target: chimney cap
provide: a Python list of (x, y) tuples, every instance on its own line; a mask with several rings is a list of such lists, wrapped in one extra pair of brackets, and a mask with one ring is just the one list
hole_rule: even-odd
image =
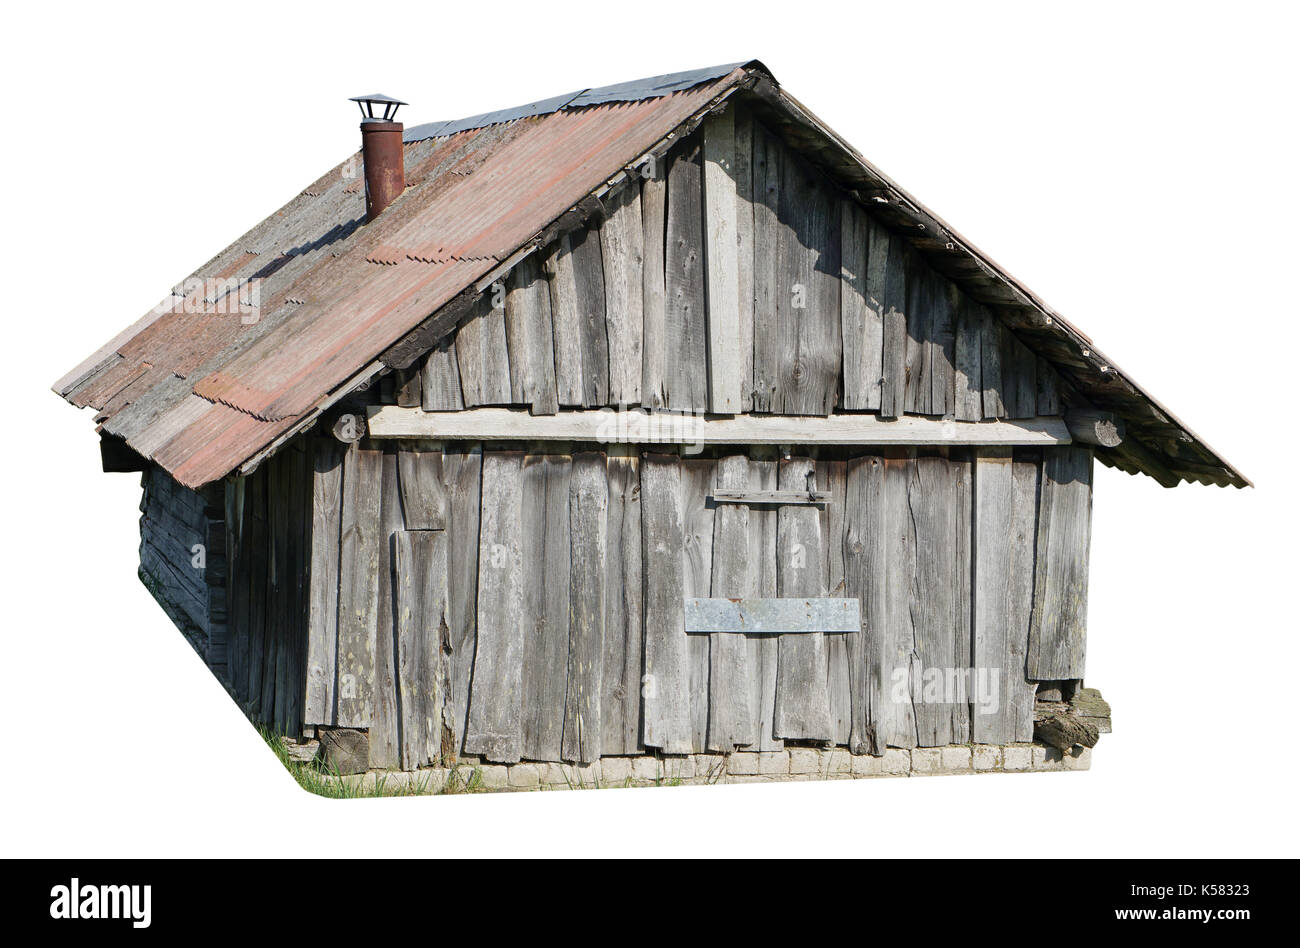
[[(363, 122), (372, 121), (392, 121), (398, 108), (409, 103), (389, 96), (377, 93), (363, 96), (350, 97), (350, 101), (356, 102), (361, 110)], [(384, 107), (381, 116), (375, 116), (375, 109), (376, 105)]]

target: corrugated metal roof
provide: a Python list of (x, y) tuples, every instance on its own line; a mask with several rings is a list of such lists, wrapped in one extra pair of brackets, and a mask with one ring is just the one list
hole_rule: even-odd
[(408, 129), (404, 133), (404, 141), (408, 143), (512, 121), (522, 118), (547, 114), (566, 108), (575, 108), (606, 103), (636, 101), (663, 96), (721, 78), (735, 70), (749, 66), (761, 66), (756, 60), (748, 63), (741, 62), (658, 76), (596, 88), (585, 89), (512, 108), (490, 112), (457, 120), (427, 123)]
[[(682, 124), (751, 77), (757, 81), (750, 99), (767, 121), (849, 192), (855, 194), (975, 298), (995, 305), (1025, 342), (1060, 370), (1089, 400), (1124, 417), (1132, 437), (1102, 459), (1124, 470), (1148, 472), (1164, 483), (1181, 479), (1242, 486), (1249, 482), (1042, 301), (872, 165), (780, 88), (761, 64), (750, 62), (662, 76), (559, 96), (509, 110), (411, 128), (404, 137), (407, 189), (379, 218), (364, 227), (364, 184), (359, 153), (349, 157), (178, 285), (164, 301), (57, 382), (53, 388), (75, 405), (94, 407), (104, 428), (193, 488), (220, 479), (294, 431), (383, 353), (467, 287), (472, 286)], [(256, 279), (260, 295), (258, 319), (249, 325), (237, 313), (211, 315), (213, 300), (231, 300), (231, 284)]]
[[(152, 311), (55, 384), (55, 390), (75, 404), (97, 408), (104, 428), (193, 488), (220, 478), (272, 444), (387, 348), (719, 95), (745, 79), (745, 70), (727, 66), (562, 96), (504, 112), (412, 129), (404, 149), (408, 189), (384, 214), (365, 227), (361, 156), (352, 155), (195, 272)], [(261, 307), (256, 323), (246, 324), (238, 311), (217, 316), (208, 312), (214, 299), (230, 299), (230, 284), (257, 279)], [(579, 95), (600, 96), (583, 107), (567, 107)]]

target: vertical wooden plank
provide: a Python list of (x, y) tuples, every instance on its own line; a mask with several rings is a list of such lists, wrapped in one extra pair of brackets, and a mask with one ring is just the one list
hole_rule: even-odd
[(504, 288), (492, 287), (478, 298), (468, 319), (460, 325), (456, 335), (456, 352), (464, 404), (468, 407), (509, 404), (511, 400), (508, 348), (505, 325)]
[(752, 411), (753, 399), (754, 322), (754, 209), (753, 151), (754, 121), (748, 108), (738, 104), (735, 109), (734, 130), (734, 176), (736, 191), (736, 228), (738, 259), (738, 288), (740, 367), (740, 412)]
[(394, 370), (395, 386), (395, 403), (400, 407), (420, 407), (422, 400), (423, 383), (422, 378), (422, 360), (405, 369)]
[(986, 306), (979, 306), (981, 330), (981, 380), (983, 400), (983, 412), (985, 418), (1002, 418), (1007, 417), (1003, 395), (1004, 391), (1001, 334), (1001, 324)]
[(300, 440), (290, 448), (292, 460), (291, 484), (293, 509), (291, 516), (291, 560), (294, 582), (290, 636), (289, 699), (287, 711), (286, 734), (300, 734), (304, 733), (304, 714), (306, 687), (306, 660), (308, 628), (313, 472), (314, 463), (307, 440)]
[(288, 565), (290, 508), (286, 466), (286, 454), (273, 455), (268, 465), (268, 518), (270, 545), (269, 551), (267, 647), (262, 678), (262, 705), (266, 720), (283, 733), (288, 683), (284, 676), (287, 668), (286, 637), (291, 618), (288, 591), (290, 580)]
[(955, 286), (939, 274), (931, 271), (933, 306), (928, 340), (930, 377), (930, 414), (937, 416), (955, 416), (955, 361), (956, 327)]
[(602, 752), (607, 755), (629, 755), (642, 751), (640, 699), (644, 643), (643, 624), (643, 586), (639, 455), (636, 448), (620, 449), (612, 445), (607, 462), (609, 494), (606, 559), (606, 598), (605, 643), (602, 683)]
[(335, 721), (335, 691), (338, 632), (338, 603), (340, 580), (340, 545), (344, 447), (333, 438), (322, 437), (311, 440), (313, 460), (310, 591), (308, 626), (306, 693), (304, 713), (304, 725), (333, 725)]
[(421, 375), (422, 391), (422, 406), (425, 411), (458, 411), (464, 408), (455, 342), (453, 334), (436, 344), (427, 358)]
[(447, 581), (447, 533), (442, 530), (397, 531), (394, 538), (395, 553), (398, 689), (400, 709), (401, 769), (408, 771), (440, 761), (442, 744), (444, 684), (447, 672), (443, 648), (443, 637), (446, 631)]
[(522, 756), (530, 760), (560, 761), (564, 728), (566, 683), (565, 671), (570, 639), (570, 563), (571, 559), (569, 489), (572, 461), (568, 453), (539, 453), (526, 456), (522, 470), (522, 570), (526, 580), (524, 588), (524, 646), (522, 692)]
[(643, 231), (639, 182), (635, 179), (605, 198), (606, 216), (599, 228), (605, 295), (605, 306), (609, 359), (608, 403), (615, 405), (637, 406), (641, 403), (644, 328), (643, 313), (644, 278), (643, 269)]
[[(974, 472), (974, 602), (972, 706), (972, 733), (974, 742), (1001, 744), (1016, 740), (1016, 730), (1010, 703), (1001, 699), (1010, 652), (1009, 646), (1011, 618), (1009, 614), (1011, 574), (1013, 562), (1014, 496), (1012, 449), (986, 448), (977, 451)], [(998, 701), (982, 700), (993, 686), (997, 675)]]
[(483, 453), (477, 604), (477, 635), (464, 748), (467, 753), (478, 754), (493, 762), (517, 762), (521, 757), (522, 729), (523, 587), (520, 544), (522, 451), (490, 451)]
[[(246, 549), (247, 538), (244, 511), (247, 477), (240, 476), (226, 483), (225, 502), (226, 536), (228, 571), (228, 601), (230, 648), (230, 658), (228, 667), (229, 679), (237, 700), (241, 702), (246, 699), (248, 636), (248, 599), (250, 586), (247, 565), (248, 553)], [(332, 690), (333, 674), (331, 669), (329, 710), (333, 710)], [(337, 582), (334, 588), (335, 607), (337, 603)]]
[(447, 526), (448, 493), (444, 480), (441, 444), (413, 446), (403, 443), (397, 455), (402, 512), (406, 530), (441, 530)]
[(1033, 417), (1037, 412), (1036, 358), (1020, 340), (1006, 327), (1002, 325), (1000, 329), (1002, 341), (1002, 362), (1003, 402), (1008, 418), (1022, 418)]
[(981, 378), (981, 325), (975, 303), (949, 283), (950, 304), (955, 308), (956, 320), (954, 351), (954, 385), (955, 397), (954, 414), (958, 421), (977, 421), (983, 418)]
[(789, 298), (778, 272), (778, 251), (783, 244), (780, 220), (782, 165), (780, 142), (757, 121), (753, 125), (753, 149), (752, 153), (754, 240), (753, 248), (754, 296), (753, 411), (770, 412), (779, 410), (776, 402), (780, 379), (783, 344), (786, 338), (782, 320), (783, 301)]
[[(709, 458), (682, 458), (680, 478), (684, 569), (683, 598), (708, 597), (711, 584), (715, 509), (706, 502), (714, 480), (715, 461)], [(692, 745), (695, 753), (704, 752), (707, 743), (709, 670), (709, 639), (703, 635), (688, 635), (687, 640), (691, 704)]]
[[(842, 460), (817, 461), (816, 469), (819, 488), (830, 492), (830, 502), (818, 510), (822, 530), (827, 594), (837, 598), (846, 596), (845, 536), (846, 532), (845, 508), (847, 497), (847, 463)], [(849, 634), (825, 635), (825, 648), (827, 660), (827, 684), (833, 742), (840, 745), (848, 745), (851, 734), (852, 705), (849, 658)]]
[(845, 596), (859, 598), (862, 622), (861, 632), (848, 635), (851, 711), (849, 746), (854, 753), (883, 754), (882, 710), (889, 683), (884, 674), (883, 643), (886, 632), (886, 563), (887, 551), (884, 504), (884, 461), (879, 455), (869, 454), (851, 460), (847, 466), (845, 513)]
[(1011, 560), (1008, 588), (1008, 642), (1005, 678), (1000, 684), (1000, 698), (1010, 704), (1010, 724), (1017, 742), (1032, 742), (1036, 685), (1026, 677), (1034, 587), (1040, 453), (1026, 451), (1013, 454)]
[[(752, 679), (750, 713), (755, 725), (754, 740), (750, 742), (751, 749), (761, 751), (777, 751), (783, 749), (785, 743), (774, 735), (774, 717), (779, 647), (778, 637), (766, 635), (748, 637), (747, 642)], [(753, 566), (759, 597), (770, 598), (777, 597), (777, 509), (773, 507), (760, 507), (749, 510), (749, 559)], [(774, 447), (756, 447), (751, 449), (750, 475), (752, 488), (760, 490), (776, 490), (778, 482), (778, 464)]]
[(782, 300), (783, 336), (794, 343), (784, 347), (778, 384), (780, 410), (788, 414), (829, 415), (837, 403), (842, 357), (840, 302), (840, 207), (827, 180), (794, 153), (784, 155), (781, 200), (782, 248), (778, 263), (778, 277), (784, 280), (786, 297)]
[(263, 720), (261, 705), (261, 681), (267, 620), (268, 528), (266, 517), (266, 490), (268, 469), (265, 465), (245, 479), (246, 486), (244, 520), (246, 568), (248, 575), (248, 633), (246, 673), (243, 692), (249, 705), (249, 715), (254, 720)]
[(521, 261), (511, 272), (506, 281), (508, 290), (505, 301), (505, 325), (509, 354), (509, 369), (512, 403), (529, 405), (533, 415), (552, 415), (558, 411), (558, 396), (556, 388), (554, 346), (554, 331), (552, 325), (550, 295), (538, 255), (534, 253)]
[(374, 674), (380, 570), (380, 515), (382, 452), (353, 444), (345, 454), (341, 515), (337, 708), (337, 724), (342, 727), (369, 728), (372, 722), (374, 706)]
[(667, 378), (667, 347), (665, 274), (666, 188), (666, 158), (653, 161), (643, 169), (641, 188), (641, 209), (644, 257), (643, 270), (643, 331), (642, 406), (648, 409), (660, 408), (665, 405)]
[(1079, 679), (1084, 678), (1087, 593), (1092, 495), (1092, 450), (1087, 447), (1065, 446), (1044, 449), (1039, 499), (1037, 549), (1034, 598), (1028, 649), (1027, 677), (1037, 680)]
[(915, 525), (916, 549), (916, 576), (913, 588), (913, 631), (921, 674), (920, 700), (915, 707), (918, 746), (943, 746), (965, 738), (960, 724), (965, 718), (965, 663), (958, 658), (954, 633), (958, 607), (953, 580), (956, 572), (956, 546), (953, 541), (957, 509), (956, 483), (947, 457), (928, 456), (917, 458), (908, 486), (908, 501)]
[[(782, 739), (830, 741), (832, 734), (826, 679), (827, 664), (824, 635), (803, 633), (778, 636), (779, 645), (774, 723), (775, 734)], [(778, 510), (777, 595), (782, 598), (824, 597), (826, 593), (823, 566), (822, 538), (816, 507), (789, 505)], [(807, 490), (815, 470), (814, 462), (807, 458), (792, 458), (779, 462), (779, 490)]]
[(880, 298), (882, 315), (882, 381), (880, 415), (886, 418), (899, 418), (906, 410), (908, 336), (905, 310), (907, 303), (907, 245), (901, 238), (874, 226), (869, 243), (868, 284), (870, 296)]
[(929, 268), (915, 251), (909, 251), (906, 258), (907, 285), (906, 290), (906, 329), (907, 337), (905, 353), (906, 373), (904, 408), (908, 413), (931, 414), (931, 356), (930, 334), (934, 304), (934, 283)]
[(381, 462), (379, 558), (379, 576), (374, 663), (374, 710), (369, 731), (370, 766), (376, 769), (392, 769), (400, 766), (401, 758), (397, 696), (397, 666), (395, 595), (396, 590), (393, 554), (394, 535), (404, 529), (396, 445), (390, 444), (384, 446)]
[(1062, 414), (1060, 401), (1058, 377), (1055, 369), (1044, 359), (1040, 357), (1036, 361), (1036, 373), (1035, 378), (1037, 389), (1037, 404), (1036, 408), (1038, 416), (1052, 416)]
[(841, 320), (843, 343), (843, 407), (847, 410), (879, 410), (883, 369), (883, 322), (877, 298), (872, 296), (868, 278), (869, 251), (872, 228), (866, 214), (853, 200), (841, 199)]
[(605, 286), (599, 232), (593, 225), (574, 232), (570, 237), (580, 338), (584, 407), (602, 407), (609, 404), (609, 373), (610, 367), (605, 308)]
[[(733, 633), (714, 633), (709, 636), (709, 668), (707, 750), (730, 753), (739, 745), (751, 745), (755, 738), (755, 725), (750, 701), (754, 688), (749, 637)], [(750, 559), (750, 509), (745, 504), (721, 504), (715, 511), (710, 597), (715, 598), (746, 598), (758, 596), (757, 561)], [(718, 460), (715, 475), (716, 486), (745, 489), (750, 486), (749, 459), (744, 455), (731, 455)]]
[(598, 760), (602, 752), (602, 700), (601, 693), (604, 651), (606, 534), (608, 510), (608, 483), (604, 453), (586, 452), (575, 456), (569, 492), (569, 509), (571, 545), (569, 642), (562, 756), (567, 760), (588, 763)]
[[(972, 664), (972, 574), (973, 570), (972, 549), (973, 519), (972, 495), (973, 465), (970, 450), (950, 450), (950, 471), (954, 484), (954, 513), (950, 527), (954, 552), (952, 581), (954, 614), (952, 626), (954, 667), (969, 675)], [(971, 737), (970, 704), (968, 700), (953, 708), (953, 739), (955, 743), (970, 743)]]
[(917, 460), (914, 450), (887, 451), (884, 460), (882, 530), (885, 542), (882, 599), (882, 633), (879, 638), (878, 666), (872, 670), (872, 681), (879, 682), (880, 694), (871, 696), (879, 705), (879, 741), (882, 745), (909, 748), (917, 745), (916, 706), (922, 682), (912, 612), (915, 595), (917, 548), (916, 526), (909, 502), (909, 487), (915, 475)]
[(708, 407), (713, 413), (734, 414), (741, 411), (741, 381), (739, 272), (735, 168), (735, 114), (730, 109), (711, 115), (702, 125), (703, 151), (704, 229), (706, 255), (708, 352)]
[(665, 407), (676, 411), (703, 412), (708, 408), (707, 341), (705, 301), (704, 245), (700, 135), (696, 134), (682, 142), (670, 165), (667, 186), (667, 226), (665, 256), (666, 324)]
[(584, 406), (582, 323), (570, 236), (565, 234), (556, 241), (544, 263), (544, 271), (547, 275), (552, 317), (554, 366), (558, 404), (563, 407), (580, 407)]
[(443, 459), (443, 472), (448, 498), (448, 642), (450, 649), (450, 692), (444, 700), (445, 725), (451, 732), (450, 746), (443, 746), (444, 756), (456, 756), (462, 749), (467, 724), (471, 676), (477, 639), (476, 596), (478, 582), (482, 449), (480, 444), (447, 445)]
[(648, 747), (655, 747), (666, 753), (681, 754), (693, 752), (690, 680), (687, 639), (684, 626), (683, 527), (680, 494), (681, 484), (679, 460), (676, 456), (644, 455), (641, 464), (641, 488), (643, 559), (645, 571), (645, 673), (643, 681), (643, 742)]

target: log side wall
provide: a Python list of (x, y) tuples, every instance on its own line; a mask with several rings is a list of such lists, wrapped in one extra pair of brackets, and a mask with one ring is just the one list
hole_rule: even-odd
[(226, 561), (223, 490), (220, 485), (196, 492), (181, 485), (155, 464), (142, 472), (139, 564), (139, 576), (173, 621), (214, 671), (224, 675), (227, 666)]

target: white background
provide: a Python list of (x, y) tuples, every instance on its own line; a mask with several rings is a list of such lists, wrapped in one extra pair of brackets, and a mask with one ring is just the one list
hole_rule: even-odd
[[(1280, 5), (812, 4), (244, 4), (227, 1), (202, 10), (188, 5), (12, 4), (4, 26), (4, 327), (0, 651), (0, 855), (814, 854), (911, 855), (1296, 855), (1297, 496), (1295, 457), (1297, 289), (1296, 21)], [(1089, 773), (330, 802), (299, 791), (136, 579), (138, 476), (101, 474), (90, 412), (79, 413), (47, 390), (54, 380), (155, 303), (169, 287), (358, 146), (355, 94), (382, 91), (408, 100), (407, 124), (474, 114), (592, 85), (758, 57), (784, 86), (877, 164), (1052, 304), (1259, 485), (1254, 489), (1176, 488), (1098, 468), (1087, 677), (1114, 706), (1115, 733), (1103, 738)]]

